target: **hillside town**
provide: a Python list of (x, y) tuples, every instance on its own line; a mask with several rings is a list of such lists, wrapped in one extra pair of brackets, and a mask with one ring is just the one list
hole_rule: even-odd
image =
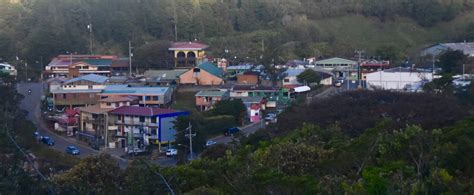
[[(331, 91), (335, 89), (334, 93), (353, 90), (385, 90), (412, 93), (423, 91), (423, 86), (436, 78), (440, 68), (433, 66), (419, 67), (408, 62), (400, 65), (390, 64), (390, 61), (361, 57), (350, 59), (335, 57), (325, 59), (313, 58), (301, 60), (291, 60), (284, 64), (271, 64), (277, 70), (271, 74), (265, 65), (246, 63), (233, 64), (224, 58), (210, 58), (205, 54), (209, 46), (199, 42), (174, 42), (169, 49), (174, 58), (174, 69), (151, 69), (136, 71), (133, 67), (133, 58), (108, 55), (58, 55), (43, 69), (41, 87), (36, 89), (27, 89), (29, 94), (34, 90), (40, 90), (42, 102), (42, 116), (38, 120), (46, 126), (45, 132), (53, 132), (77, 140), (72, 143), (87, 145), (96, 150), (111, 152), (119, 157), (155, 150), (155, 157), (173, 150), (177, 132), (173, 124), (179, 116), (191, 115), (197, 112), (210, 112), (219, 101), (239, 99), (246, 108), (246, 114), (242, 116), (240, 125), (243, 130), (250, 125), (261, 127), (277, 122), (278, 114), (301, 98), (311, 98), (318, 95), (317, 90)], [(428, 47), (422, 50), (420, 55), (435, 57), (446, 51), (456, 49), (471, 57), (474, 43), (447, 43)], [(454, 76), (453, 85), (460, 87), (469, 86), (473, 75), (464, 72)], [(18, 75), (14, 67), (4, 63), (1, 70), (13, 76)], [(219, 133), (207, 138), (209, 143), (216, 143)], [(218, 132), (225, 133), (228, 129), (222, 128)], [(187, 101), (185, 106), (175, 106), (184, 103), (180, 101)], [(299, 77), (309, 72), (311, 76)], [(182, 100), (183, 96), (193, 95)]]

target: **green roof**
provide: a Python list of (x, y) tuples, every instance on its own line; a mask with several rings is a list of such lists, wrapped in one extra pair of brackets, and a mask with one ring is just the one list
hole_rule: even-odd
[(91, 65), (100, 66), (110, 66), (112, 64), (112, 60), (110, 59), (82, 59), (77, 62), (83, 62), (87, 63)]
[(209, 62), (205, 62), (198, 65), (198, 68), (202, 69), (209, 73), (221, 78), (223, 77), (223, 73), (222, 69), (219, 68), (215, 65)]
[(321, 64), (324, 65), (329, 65), (329, 64), (333, 65), (345, 64), (352, 65), (356, 65), (357, 63), (358, 62), (346, 59), (335, 57), (336, 58), (331, 58), (323, 60), (317, 61), (314, 63), (317, 65)]
[(220, 97), (226, 95), (227, 92), (225, 91), (200, 91), (194, 96), (205, 96)]

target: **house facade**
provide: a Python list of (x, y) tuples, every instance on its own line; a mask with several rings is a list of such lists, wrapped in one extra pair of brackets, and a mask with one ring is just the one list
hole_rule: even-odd
[(91, 105), (96, 104), (99, 98), (98, 94), (104, 89), (106, 84), (108, 80), (108, 77), (92, 74), (88, 74), (90, 75), (86, 75), (65, 81), (60, 87), (56, 89), (51, 91), (53, 98), (54, 105), (57, 107), (66, 106), (76, 107), (79, 106)]
[(195, 96), (195, 102), (196, 106), (199, 111), (206, 111), (212, 109), (217, 102), (224, 100), (229, 99), (229, 92), (227, 91), (199, 91)]
[(142, 148), (153, 143), (157, 143), (157, 144), (173, 142), (175, 138), (176, 131), (173, 123), (178, 116), (184, 116), (189, 114), (188, 112), (152, 107), (122, 106), (109, 112), (109, 130), (114, 132), (117, 142), (118, 147), (130, 149), (135, 148)]
[(331, 58), (314, 62), (316, 68), (320, 68), (331, 71), (340, 70), (346, 70), (354, 68), (358, 63), (355, 61), (350, 60), (336, 57), (335, 58)]
[(210, 46), (197, 42), (173, 42), (168, 50), (172, 52), (174, 57), (175, 67), (179, 68), (182, 67), (194, 67), (199, 64), (203, 62), (205, 58), (205, 50)]
[(110, 55), (59, 55), (52, 60), (45, 68), (44, 73), (47, 77), (65, 77), (72, 78), (81, 76), (89, 74), (95, 74), (104, 76), (119, 75), (124, 75), (126, 72), (128, 75), (128, 58), (119, 58), (118, 56)]
[(267, 99), (267, 107), (275, 107), (277, 103), (283, 104), (287, 104), (290, 102), (291, 98), (289, 90), (285, 88), (280, 88), (264, 86), (246, 85), (236, 85), (231, 89), (230, 94), (230, 98), (234, 98), (261, 97)]
[(104, 146), (107, 148), (113, 148), (117, 147), (117, 142), (114, 138), (116, 129), (109, 129), (109, 119), (108, 112), (115, 109), (124, 106), (128, 106), (133, 105), (137, 102), (135, 98), (127, 97), (111, 97), (109, 98), (101, 99), (98, 104), (90, 106), (84, 107), (79, 108), (80, 113), (79, 118), (79, 129), (80, 131), (76, 133), (76, 137), (91, 144), (95, 144), (98, 146)]
[(212, 64), (208, 62), (204, 62), (197, 67), (191, 69), (187, 71), (179, 76), (179, 80), (180, 84), (189, 85), (220, 85), (224, 83), (223, 75), (224, 75), (222, 70), (213, 64)]
[(167, 87), (160, 87), (156, 86), (152, 87), (137, 87), (125, 85), (109, 85), (98, 95), (102, 98), (113, 97), (137, 97), (139, 106), (150, 106), (167, 107), (171, 103), (172, 99), (172, 92), (171, 88)]

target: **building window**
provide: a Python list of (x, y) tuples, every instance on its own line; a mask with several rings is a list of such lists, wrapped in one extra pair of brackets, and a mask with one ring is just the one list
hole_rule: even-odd
[(285, 81), (286, 83), (291, 81), (288, 79), (284, 79), (284, 83)]
[(151, 123), (157, 123), (157, 118), (156, 117), (152, 117), (151, 119)]
[(145, 96), (145, 101), (150, 101), (151, 100), (151, 96)]
[(98, 117), (98, 115), (96, 114), (92, 114), (92, 118), (95, 119), (99, 118)]
[(150, 133), (153, 135), (157, 135), (157, 129), (153, 128), (152, 128)]
[(159, 99), (159, 97), (157, 96), (152, 96), (153, 101), (158, 101)]
[(115, 107), (119, 107), (119, 103), (115, 103)]
[(66, 96), (66, 94), (62, 94), (63, 99), (64, 99), (68, 98)]
[(88, 89), (93, 89), (93, 87), (94, 86), (90, 85), (89, 84)]
[(89, 94), (90, 99), (91, 98), (94, 98), (95, 96), (95, 94)]
[(141, 116), (139, 118), (140, 123), (141, 122), (145, 122), (145, 117)]
[(106, 103), (107, 106), (111, 106), (111, 103)]

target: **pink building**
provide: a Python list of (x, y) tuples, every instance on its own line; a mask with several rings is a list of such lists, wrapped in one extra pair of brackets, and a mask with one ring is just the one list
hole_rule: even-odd
[(249, 110), (250, 118), (250, 122), (253, 123), (259, 122), (261, 119), (261, 107), (262, 107), (260, 103), (253, 103), (250, 107), (250, 112)]

